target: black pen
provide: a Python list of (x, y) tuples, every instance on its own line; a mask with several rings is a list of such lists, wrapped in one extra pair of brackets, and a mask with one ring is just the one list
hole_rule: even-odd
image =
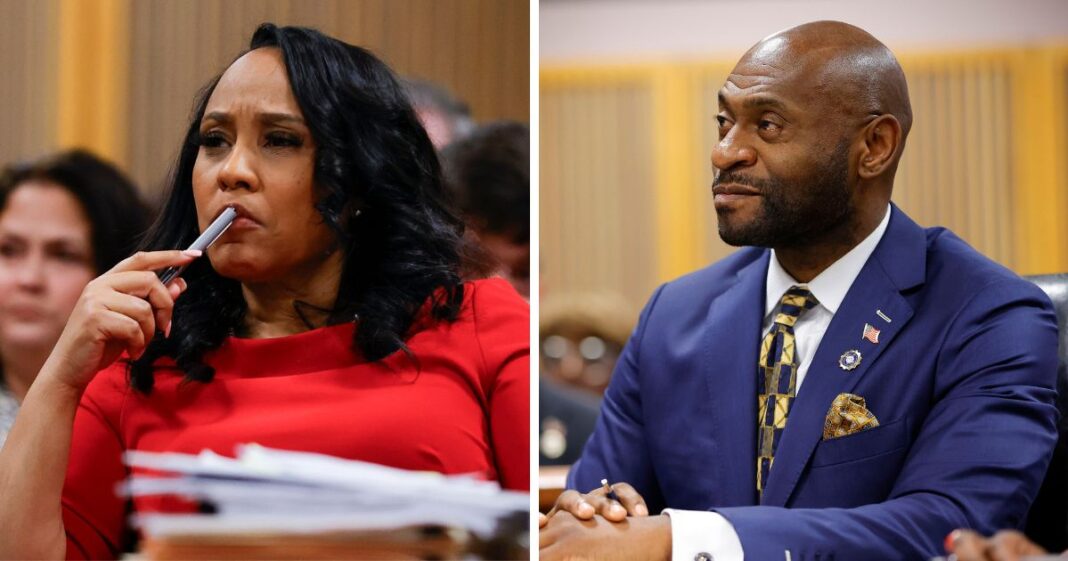
[(602, 479), (601, 481), (602, 487), (605, 492), (605, 494), (608, 498), (617, 502), (617, 503), (621, 503), (620, 499), (619, 499), (612, 488), (609, 484), (607, 479)]

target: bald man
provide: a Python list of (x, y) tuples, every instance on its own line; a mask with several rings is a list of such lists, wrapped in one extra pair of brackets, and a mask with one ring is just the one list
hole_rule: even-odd
[[(569, 488), (541, 524), (541, 558), (663, 559), (709, 561), (924, 559), (941, 554), (943, 539), (954, 528), (994, 529), (1020, 526), (1043, 478), (1056, 438), (1054, 396), (1058, 328), (1050, 302), (1039, 289), (986, 258), (944, 228), (922, 229), (890, 202), (894, 177), (912, 121), (905, 78), (892, 52), (865, 31), (839, 22), (814, 22), (770, 36), (744, 54), (719, 93), (719, 140), (711, 156), (716, 175), (712, 189), (721, 237), (731, 245), (748, 246), (716, 264), (663, 285), (652, 295), (613, 375), (594, 434), (569, 475)], [(608, 479), (619, 502), (606, 497), (600, 480)]]

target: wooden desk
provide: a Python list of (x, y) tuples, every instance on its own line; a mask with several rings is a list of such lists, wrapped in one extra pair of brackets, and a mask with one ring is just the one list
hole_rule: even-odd
[(565, 488), (566, 484), (566, 476), (571, 466), (544, 466), (539, 468), (539, 511), (544, 513), (551, 509), (557, 498)]

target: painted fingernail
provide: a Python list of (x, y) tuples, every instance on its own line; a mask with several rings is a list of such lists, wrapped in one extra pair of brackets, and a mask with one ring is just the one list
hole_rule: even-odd
[(961, 530), (955, 529), (947, 535), (944, 541), (944, 545), (946, 552), (952, 553), (955, 549), (956, 542), (960, 538), (961, 534)]
[(188, 249), (181, 251), (184, 255), (196, 258), (196, 257), (200, 257), (203, 253), (201, 250), (193, 249)]
[(167, 325), (165, 329), (165, 338), (169, 338), (171, 333), (172, 321), (168, 321)]
[(637, 504), (634, 509), (636, 515), (640, 516), (644, 516), (648, 515), (648, 510), (646, 506), (642, 504)]

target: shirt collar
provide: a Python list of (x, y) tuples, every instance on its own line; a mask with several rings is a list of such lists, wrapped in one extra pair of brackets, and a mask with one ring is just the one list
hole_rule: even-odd
[[(879, 225), (863, 240), (807, 284), (808, 288), (823, 307), (835, 314), (851, 286), (883, 236), (888, 226), (891, 211), (889, 205)], [(779, 262), (776, 253), (772, 250), (766, 281), (765, 318), (775, 310), (783, 294), (792, 286), (801, 284), (785, 271)]]

